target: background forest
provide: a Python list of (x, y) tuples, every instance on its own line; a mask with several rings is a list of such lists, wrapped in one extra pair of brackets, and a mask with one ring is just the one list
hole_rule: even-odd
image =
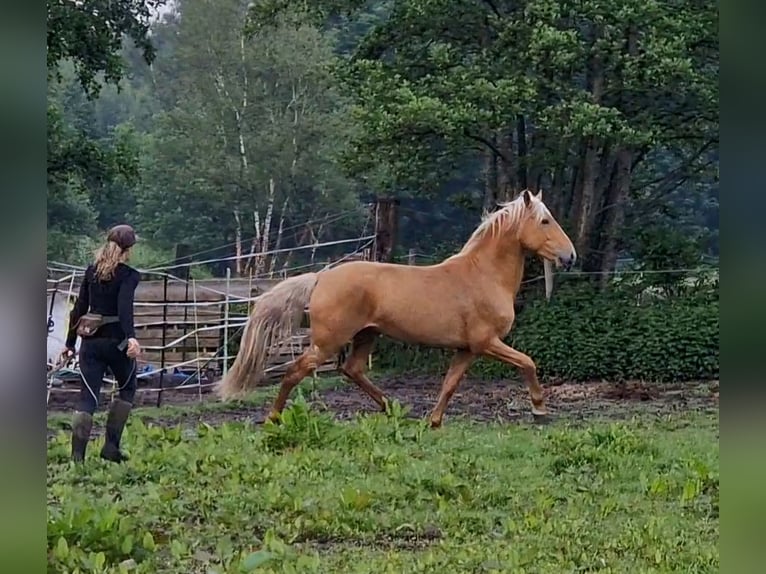
[[(124, 221), (133, 222), (143, 239), (135, 264), (148, 268), (173, 261), (176, 244), (185, 243), (198, 261), (370, 234), (369, 205), (377, 195), (401, 199), (396, 257), (403, 259), (411, 248), (419, 255), (418, 263), (433, 261), (458, 248), (486, 211), (524, 188), (543, 189), (545, 199), (576, 243), (584, 272), (610, 272), (624, 261), (646, 269), (695, 268), (718, 256), (718, 12), (714, 2), (693, 0), (635, 2), (627, 0), (464, 0), (392, 1), (323, 0), (316, 2), (217, 0), (54, 2), (48, 1), (48, 260), (82, 265), (107, 226)], [(222, 275), (229, 264), (234, 274), (287, 269), (309, 256), (309, 251), (258, 263), (258, 258), (202, 266), (196, 273)], [(326, 259), (353, 249), (344, 245)]]

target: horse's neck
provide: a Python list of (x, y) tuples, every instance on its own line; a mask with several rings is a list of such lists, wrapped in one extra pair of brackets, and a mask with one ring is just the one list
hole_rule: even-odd
[(487, 238), (463, 254), (468, 259), (472, 261), (481, 281), (495, 283), (509, 293), (510, 296), (514, 296), (518, 293), (523, 275), (525, 258), (523, 249), (520, 242), (506, 238)]

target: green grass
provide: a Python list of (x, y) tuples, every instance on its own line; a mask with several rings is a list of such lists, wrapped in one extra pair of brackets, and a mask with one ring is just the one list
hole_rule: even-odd
[(48, 446), (48, 540), (49, 572), (213, 572), (334, 573), (497, 572), (530, 573), (599, 572), (603, 573), (718, 572), (718, 416), (688, 413), (662, 419), (645, 417), (619, 423), (597, 420), (587, 427), (475, 424), (453, 420), (437, 431), (427, 429), (424, 422), (405, 418), (395, 403), (392, 416), (366, 415), (345, 424), (309, 410), (299, 398), (286, 412), (282, 426), (228, 423), (218, 427), (178, 425), (166, 429), (133, 417), (124, 437), (133, 459), (121, 466), (98, 460), (99, 439), (92, 444), (84, 467), (68, 464), (68, 435), (62, 431)]

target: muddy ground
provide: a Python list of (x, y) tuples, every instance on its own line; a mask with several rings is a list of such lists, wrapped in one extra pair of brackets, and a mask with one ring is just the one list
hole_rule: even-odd
[[(659, 416), (691, 410), (712, 413), (718, 413), (718, 381), (675, 384), (639, 383), (586, 383), (549, 385), (545, 386), (548, 407), (554, 419), (575, 422), (595, 417), (625, 419), (637, 414)], [(485, 381), (465, 379), (449, 403), (444, 424), (460, 416), (479, 421), (518, 422), (526, 423), (531, 421), (529, 397), (523, 384), (514, 380)], [(271, 398), (252, 404), (234, 404), (229, 408), (219, 404), (215, 409), (192, 408), (200, 403), (198, 393), (167, 391), (162, 394), (162, 405), (190, 406), (188, 410), (183, 409), (155, 418), (155, 413), (146, 412), (147, 417), (161, 424), (195, 424), (203, 421), (213, 424), (231, 420), (249, 420), (261, 423), (267, 415)], [(398, 400), (409, 412), (410, 417), (426, 417), (434, 405), (442, 382), (437, 377), (390, 377), (374, 381), (390, 398)], [(338, 419), (348, 419), (360, 412), (375, 412), (378, 408), (369, 397), (351, 384), (339, 384), (332, 388), (321, 388), (312, 395), (310, 383), (303, 383), (304, 394), (316, 410), (333, 412)], [(49, 412), (68, 411), (76, 404), (77, 393), (53, 391), (48, 408)], [(137, 403), (139, 407), (156, 406), (156, 393), (139, 391)], [(204, 403), (217, 403), (213, 394), (204, 394), (201, 398)], [(104, 396), (102, 410), (109, 397)]]

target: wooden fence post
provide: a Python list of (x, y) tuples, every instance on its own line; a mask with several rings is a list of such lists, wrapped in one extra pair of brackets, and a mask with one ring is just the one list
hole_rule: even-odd
[[(371, 255), (374, 261), (389, 262), (392, 260), (393, 252), (396, 242), (396, 236), (398, 228), (398, 208), (400, 201), (395, 198), (383, 198), (377, 197), (374, 205), (375, 237)], [(373, 363), (373, 353), (368, 354), (368, 369), (372, 369)]]
[[(175, 275), (182, 279), (188, 280), (190, 276), (191, 250), (190, 246), (188, 244), (180, 243), (176, 245), (175, 253), (174, 268), (176, 270)], [(184, 267), (175, 267), (182, 265)]]
[(375, 205), (375, 228), (374, 257), (376, 261), (387, 262), (391, 262), (394, 247), (396, 242), (396, 236), (398, 225), (398, 210), (399, 200), (394, 198), (377, 198)]

